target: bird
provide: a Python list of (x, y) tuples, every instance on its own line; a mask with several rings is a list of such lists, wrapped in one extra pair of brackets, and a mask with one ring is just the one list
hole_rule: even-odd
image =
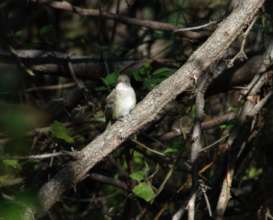
[(136, 105), (136, 94), (134, 89), (131, 85), (130, 80), (130, 78), (126, 75), (123, 75), (123, 74), (118, 77), (116, 86), (106, 98), (106, 109), (105, 107), (106, 118), (114, 120), (118, 120), (129, 114), (131, 111)]

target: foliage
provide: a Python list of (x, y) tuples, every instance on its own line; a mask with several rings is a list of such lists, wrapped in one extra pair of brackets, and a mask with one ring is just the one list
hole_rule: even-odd
[[(30, 0), (8, 0), (0, 2), (0, 141), (0, 220), (33, 219), (32, 212), (38, 208), (38, 190), (68, 164), (81, 160), (77, 153), (110, 127), (106, 122), (105, 99), (116, 85), (119, 74), (127, 74), (130, 78), (139, 102), (152, 90), (175, 73), (186, 61), (190, 65), (190, 57), (232, 11), (227, 0), (205, 0), (135, 1), (131, 0), (109, 1), (78, 1), (74, 0), (42, 2)], [(182, 213), (187, 213), (190, 209), (188, 202), (189, 196), (196, 191), (195, 209), (196, 219), (209, 219), (208, 206), (212, 209), (213, 215), (217, 217), (217, 205), (224, 180), (232, 181), (228, 187), (231, 191), (224, 218), (245, 219), (266, 219), (273, 211), (272, 204), (272, 138), (273, 126), (272, 101), (255, 117), (246, 116), (246, 123), (239, 127), (245, 103), (258, 103), (272, 91), (272, 73), (257, 94), (249, 93), (251, 78), (262, 69), (266, 72), (265, 63), (259, 63), (272, 35), (272, 1), (267, 1), (251, 31), (246, 35), (245, 50), (248, 58), (243, 62), (238, 58), (231, 69), (227, 69), (204, 89), (204, 115), (197, 115), (198, 103), (196, 98), (200, 84), (193, 73), (189, 73), (189, 79), (194, 85), (170, 103), (163, 102), (164, 110), (158, 109), (156, 118), (127, 140), (117, 149), (99, 162), (90, 172), (94, 175), (73, 173), (65, 173), (68, 183), (71, 176), (77, 179), (71, 190), (66, 191), (52, 211), (53, 218), (64, 219), (171, 219), (181, 212), (182, 203), (187, 207)], [(211, 76), (218, 64), (230, 62), (242, 44), (241, 39), (232, 44), (223, 60), (218, 60), (203, 73)], [(200, 121), (202, 149), (198, 150), (197, 161), (193, 160), (197, 139), (192, 133)], [(176, 28), (194, 27), (189, 31), (177, 32)], [(237, 117), (223, 120), (228, 113), (234, 113)], [(247, 70), (247, 74), (236, 75), (242, 68)], [(205, 26), (213, 20), (220, 23)], [(36, 155), (38, 159), (30, 160), (31, 156)], [(90, 151), (99, 156), (100, 151)], [(231, 173), (226, 171), (234, 166)]]
[(68, 129), (60, 122), (56, 121), (54, 121), (51, 126), (50, 129), (52, 135), (56, 138), (64, 141), (71, 144), (72, 143), (74, 142), (74, 138), (68, 133), (70, 133)]
[(140, 183), (133, 188), (133, 193), (137, 196), (143, 199), (148, 202), (152, 201), (155, 196), (155, 194), (153, 190), (151, 185), (149, 183), (145, 182), (142, 182)]

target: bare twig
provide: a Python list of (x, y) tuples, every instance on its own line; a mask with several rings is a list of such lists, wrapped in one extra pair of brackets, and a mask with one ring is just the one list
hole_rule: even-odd
[(222, 137), (211, 144), (204, 147), (203, 147), (201, 151), (204, 152), (202, 151), (206, 151), (216, 145), (229, 137), (229, 135), (226, 135)]
[(149, 152), (150, 152), (161, 157), (165, 157), (166, 156), (165, 154), (151, 148), (147, 146), (139, 141), (135, 139), (131, 139), (132, 143), (133, 142), (142, 148), (148, 151)]
[[(246, 125), (250, 118), (256, 116), (251, 114), (253, 109), (256, 105), (250, 100), (252, 99), (247, 99), (239, 114), (237, 118), (238, 124), (232, 131), (227, 142), (227, 153), (229, 157), (227, 170), (223, 181), (221, 191), (218, 200), (216, 210), (216, 219), (222, 220), (229, 201), (231, 197), (231, 190), (237, 157), (238, 152), (239, 152), (241, 147), (246, 140), (244, 139), (245, 135), (241, 134), (241, 130), (243, 129), (246, 135), (250, 128)], [(258, 93), (263, 85), (265, 84), (266, 74), (264, 74), (257, 80), (256, 76), (254, 78), (248, 87), (251, 90), (248, 92), (248, 96), (252, 96)], [(271, 91), (262, 102), (263, 107), (265, 103), (272, 94)], [(253, 82), (257, 83), (254, 85), (253, 84)], [(256, 114), (259, 112), (255, 111)], [(259, 106), (259, 111), (261, 108)]]
[(246, 31), (243, 34), (243, 39), (241, 45), (240, 50), (229, 62), (228, 66), (231, 67), (233, 66), (235, 61), (238, 59), (246, 59), (248, 58), (245, 52), (245, 48), (247, 37), (250, 31), (254, 25), (257, 19), (257, 16), (256, 16), (248, 27)]
[(113, 178), (108, 177), (100, 174), (94, 173), (92, 173), (88, 175), (89, 178), (96, 181), (103, 183), (112, 185), (117, 187), (121, 189), (126, 191), (130, 191), (128, 186), (123, 182), (119, 180), (117, 180)]
[(212, 217), (212, 210), (208, 197), (206, 192), (208, 188), (208, 186), (206, 186), (200, 179), (200, 187), (201, 191), (203, 194), (206, 204), (208, 211), (210, 217)]
[(249, 114), (249, 115), (253, 117), (258, 114), (267, 102), (271, 97), (273, 93), (271, 90), (266, 96), (255, 105)]
[(154, 199), (161, 193), (165, 186), (168, 181), (172, 175), (174, 170), (174, 166), (170, 167), (170, 168), (162, 183), (158, 189), (154, 198)]
[[(82, 16), (99, 17), (103, 19), (111, 19), (122, 23), (139, 26), (151, 29), (158, 30), (173, 31), (177, 30), (177, 26), (167, 23), (150, 20), (145, 20), (134, 18), (132, 18), (120, 15), (102, 11), (95, 9), (86, 9), (75, 6), (74, 6), (68, 2), (64, 1), (59, 1), (37, 0), (31, 0), (31, 2), (40, 4), (44, 4), (52, 8), (56, 9), (70, 12), (75, 13)], [(207, 33), (195, 32), (189, 30), (187, 31), (177, 32), (177, 34), (181, 35), (181, 36), (193, 39), (199, 39), (204, 37), (207, 36)]]
[(80, 89), (84, 91), (87, 91), (87, 89), (82, 81), (78, 79), (75, 73), (74, 69), (70, 60), (70, 56), (68, 56), (67, 59), (68, 68), (70, 73), (72, 77), (72, 78), (78, 87)]
[(195, 206), (196, 196), (197, 196), (195, 192), (191, 197), (188, 203), (188, 208), (187, 206), (188, 210), (188, 220), (194, 220), (195, 218)]
[[(204, 129), (210, 129), (220, 125), (224, 123), (229, 122), (233, 120), (234, 120), (236, 114), (232, 112), (231, 113), (227, 113), (223, 115), (217, 116), (213, 118), (208, 120), (201, 123), (201, 128)], [(160, 140), (162, 141), (166, 141), (179, 136), (181, 135), (180, 129), (179, 131), (177, 128), (166, 133), (159, 137)]]
[(20, 156), (2, 156), (0, 159), (1, 160), (41, 160), (48, 159), (61, 156), (70, 156), (74, 158), (77, 158), (78, 152), (73, 152), (64, 151), (60, 152), (48, 153), (36, 155)]
[(195, 205), (197, 194), (199, 187), (199, 177), (198, 173), (200, 164), (198, 160), (199, 155), (203, 148), (203, 136), (201, 128), (201, 122), (206, 114), (204, 110), (205, 106), (205, 94), (207, 90), (213, 79), (214, 79), (218, 76), (223, 73), (226, 68), (224, 61), (218, 65), (211, 66), (212, 72), (211, 76), (210, 74), (203, 75), (198, 83), (196, 91), (196, 102), (195, 100), (196, 108), (196, 121), (193, 129), (192, 138), (193, 143), (192, 145), (191, 152), (192, 174), (192, 194), (189, 200), (188, 205), (188, 220), (195, 220), (195, 214), (196, 210)]
[(207, 27), (212, 25), (217, 24), (217, 21), (211, 21), (205, 24), (193, 27), (182, 28), (178, 28), (174, 31), (175, 33), (185, 31), (199, 30), (204, 28), (208, 28)]
[(70, 88), (75, 86), (76, 84), (72, 82), (72, 83), (59, 84), (55, 85), (42, 86), (31, 88), (24, 90), (27, 92), (42, 91), (60, 90)]

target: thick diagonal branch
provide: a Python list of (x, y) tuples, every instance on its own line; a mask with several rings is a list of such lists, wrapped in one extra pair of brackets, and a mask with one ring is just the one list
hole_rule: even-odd
[(245, 0), (243, 4), (229, 15), (219, 26), (212, 36), (191, 56), (187, 62), (170, 77), (152, 90), (137, 106), (131, 113), (121, 121), (118, 121), (87, 145), (81, 152), (81, 159), (72, 162), (66, 165), (48, 182), (40, 189), (39, 197), (44, 211), (46, 211), (55, 204), (63, 193), (85, 177), (87, 172), (97, 163), (113, 151), (131, 135), (139, 130), (149, 123), (153, 121), (163, 108), (179, 94), (191, 87), (194, 83), (202, 74), (204, 70), (224, 55), (225, 51), (247, 25), (249, 25), (259, 9), (263, 4), (264, 0)]

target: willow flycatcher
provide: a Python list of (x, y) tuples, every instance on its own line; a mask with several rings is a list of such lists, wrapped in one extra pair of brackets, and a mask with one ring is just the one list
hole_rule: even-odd
[(134, 90), (132, 86), (131, 85), (129, 77), (126, 75), (120, 75), (118, 78), (116, 87), (113, 89), (111, 93), (107, 96), (106, 101), (106, 117), (111, 118), (115, 120), (119, 119), (126, 115), (130, 113), (131, 110), (135, 107), (136, 103), (136, 95)]

